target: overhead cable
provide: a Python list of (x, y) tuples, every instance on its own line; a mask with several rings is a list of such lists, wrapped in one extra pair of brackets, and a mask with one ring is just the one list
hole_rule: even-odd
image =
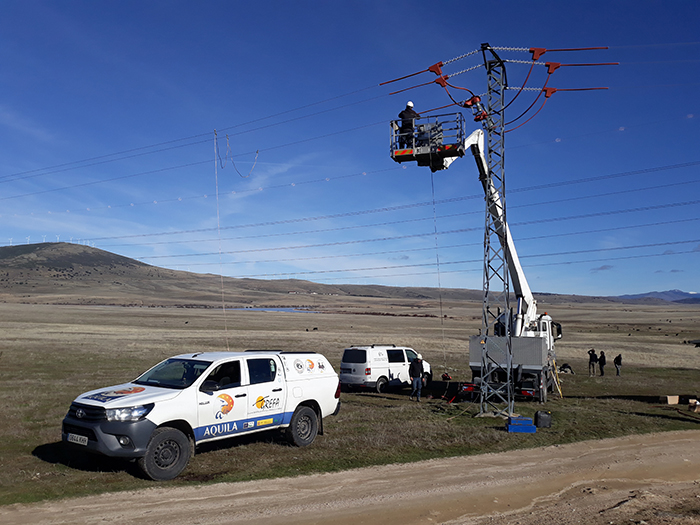
[[(253, 274), (236, 276), (239, 278), (249, 278), (276, 277), (294, 275), (310, 275), (332, 273), (348, 273), (366, 271), (373, 271), (389, 269), (414, 268), (434, 266), (434, 262), (424, 263), (398, 265), (390, 265), (358, 268), (315, 270), (288, 272)], [(689, 241), (683, 241), (624, 247), (606, 248), (565, 252), (561, 252), (552, 254), (537, 254), (526, 256), (520, 256), (524, 258), (547, 257), (562, 255), (575, 255), (585, 253), (591, 253), (617, 250), (636, 249), (647, 247), (653, 247), (689, 243), (699, 243), (700, 239)], [(483, 262), (483, 259), (473, 259), (471, 260), (466, 260), (443, 262), (442, 265), (452, 265)], [(665, 253), (663, 254), (644, 254), (623, 257), (620, 259), (629, 258), (643, 258), (655, 256), (670, 255), (674, 254)], [(572, 262), (560, 262), (548, 263), (545, 265), (554, 265), (578, 263), (592, 261), (574, 261)], [(696, 250), (691, 250), (678, 253), (700, 253)], [(529, 267), (538, 265), (528, 265)]]
[[(678, 169), (700, 165), (700, 161), (693, 161), (684, 163), (643, 169), (564, 181), (557, 181), (545, 184), (509, 189), (509, 193), (519, 193), (579, 184), (621, 178), (674, 169)], [(359, 210), (337, 214), (281, 220), (222, 227), (223, 230), (296, 223), (378, 213), (389, 211), (395, 211), (428, 206), (433, 204), (429, 201), (364, 210)], [(214, 230), (211, 228), (156, 232), (152, 233), (90, 238), (90, 242), (103, 240), (165, 236), (190, 233), (201, 233)], [(475, 194), (457, 197), (435, 201), (439, 204), (444, 204), (472, 200), (483, 199), (483, 195)], [(606, 193), (599, 196), (606, 196), (614, 193)], [(626, 193), (634, 190), (626, 190), (620, 193)]]
[[(45, 175), (116, 161), (187, 146), (208, 142), (210, 133), (208, 132), (194, 135), (130, 149), (71, 162), (0, 176), (0, 183), (4, 179), (23, 175), (27, 175), (39, 172), (46, 172), (35, 176)], [(221, 131), (226, 131), (294, 112), (376, 88), (377, 86), (373, 85), (357, 90), (286, 110), (231, 126), (220, 128)], [(104, 160), (109, 158), (132, 153), (185, 141), (189, 141), (194, 139), (204, 139), (185, 144), (171, 147), (110, 160)], [(386, 96), (381, 94), (380, 96), (349, 104), (325, 111), (326, 112), (369, 101)], [(93, 163), (83, 166), (74, 166), (87, 162)], [(93, 162), (99, 160), (103, 162)], [(45, 170), (53, 170), (48, 172)]]

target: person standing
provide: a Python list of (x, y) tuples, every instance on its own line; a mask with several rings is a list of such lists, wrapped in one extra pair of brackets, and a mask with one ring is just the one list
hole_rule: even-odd
[(598, 361), (598, 357), (595, 351), (592, 347), (588, 352), (589, 358), (589, 377), (595, 376), (595, 370), (596, 364)]
[(401, 120), (401, 125), (399, 131), (399, 148), (409, 147), (413, 147), (413, 137), (415, 124), (414, 119), (421, 117), (413, 108), (414, 106), (412, 101), (408, 101), (405, 109), (399, 113), (399, 117)]
[(600, 354), (598, 361), (599, 365), (600, 373), (601, 376), (604, 376), (604, 367), (606, 364), (606, 359), (604, 351), (601, 351)]
[(621, 354), (618, 354), (614, 359), (614, 364), (616, 368), (616, 376), (620, 376), (621, 369), (622, 363), (622, 358)]
[(420, 402), (420, 399), (422, 387), (422, 380), (424, 368), (423, 369), (422, 355), (418, 354), (416, 358), (409, 364), (409, 373), (412, 384), (412, 391), (409, 399), (413, 401), (413, 396), (417, 395), (417, 402)]

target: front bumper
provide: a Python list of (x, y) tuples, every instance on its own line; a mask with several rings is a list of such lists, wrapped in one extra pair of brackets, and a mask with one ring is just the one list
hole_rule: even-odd
[[(112, 457), (131, 458), (136, 458), (144, 456), (151, 436), (157, 426), (147, 419), (133, 422), (110, 422), (105, 420), (95, 421), (84, 421), (74, 417), (66, 416), (63, 421), (62, 428), (62, 441), (70, 446), (90, 452)], [(87, 444), (78, 444), (68, 440), (70, 434), (87, 438)], [(120, 443), (120, 438), (126, 443)]]

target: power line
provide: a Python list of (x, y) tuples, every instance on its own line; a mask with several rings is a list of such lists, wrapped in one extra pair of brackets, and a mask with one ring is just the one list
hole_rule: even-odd
[[(314, 270), (273, 273), (241, 275), (236, 277), (241, 278), (250, 278), (273, 277), (296, 275), (308, 275), (319, 274), (370, 271), (374, 271), (388, 269), (415, 268), (435, 266), (435, 261), (427, 263), (396, 265), (358, 268), (340, 269)], [(681, 244), (700, 243), (700, 239), (682, 241), (630, 246), (625, 247), (601, 248), (586, 250), (580, 250), (547, 254), (538, 254), (520, 257), (524, 258), (549, 257), (564, 255), (575, 255), (585, 253), (590, 253), (664, 246)], [(482, 263), (482, 259), (441, 262), (442, 265), (451, 265), (471, 263)], [(570, 261), (551, 263), (545, 265), (553, 265), (570, 264), (584, 262), (598, 262), (608, 260), (617, 260), (613, 258), (611, 259), (603, 259), (584, 261)], [(673, 255), (675, 254), (659, 254), (628, 256), (622, 257), (619, 259), (654, 257), (664, 255)], [(698, 249), (678, 253), (682, 254), (691, 253), (700, 253)]]
[[(186, 137), (157, 143), (151, 145), (138, 147), (107, 154), (61, 164), (0, 176), (0, 183), (8, 182), (67, 171), (141, 156), (208, 142), (211, 136), (211, 131)], [(224, 131), (248, 125), (298, 111), (311, 107), (366, 91), (378, 87), (373, 85), (340, 95), (273, 114), (246, 122), (218, 129)], [(273, 126), (280, 125), (295, 120), (329, 112), (381, 98), (387, 95), (380, 96), (351, 103), (313, 114), (255, 129), (249, 131), (255, 131)], [(175, 146), (170, 145), (180, 142), (190, 141), (196, 139), (203, 139)], [(152, 151), (143, 151), (154, 148), (161, 148)], [(2, 179), (14, 178), (8, 181)], [(23, 175), (30, 175), (27, 177), (20, 177)], [(168, 146), (166, 149), (161, 146)]]
[[(428, 201), (396, 206), (346, 212), (338, 214), (282, 220), (222, 227), (222, 230), (229, 229), (237, 229), (307, 222), (341, 218), (430, 206), (433, 202)], [(700, 201), (688, 201), (624, 210), (618, 210), (574, 216), (568, 218), (542, 219), (540, 221), (568, 220), (596, 216), (643, 211), (696, 204)], [(213, 228), (198, 229), (119, 236), (88, 238), (89, 241), (176, 235), (194, 233), (202, 233), (216, 230)], [(641, 173), (639, 171), (581, 179), (574, 181), (563, 182), (562, 185), (577, 184), (606, 178), (613, 178)], [(483, 196), (477, 194), (435, 201), (439, 204), (443, 204), (483, 198)], [(578, 197), (564, 200), (578, 200), (643, 190), (632, 189), (618, 192), (610, 192), (598, 195)], [(544, 185), (538, 185), (512, 190), (514, 192), (521, 192), (538, 190), (547, 187), (557, 187), (556, 183)], [(526, 204), (512, 207), (514, 208), (526, 207), (544, 204), (542, 203)], [(513, 226), (531, 224), (539, 221), (513, 223)], [(640, 170), (645, 172), (650, 171), (657, 171), (662, 168), (657, 168), (650, 170)], [(700, 164), (700, 162), (686, 163), (690, 165)], [(669, 168), (676, 168), (680, 165), (674, 165)], [(557, 200), (552, 202), (556, 203), (562, 200)]]
[[(548, 263), (532, 264), (526, 265), (525, 268), (545, 267), (556, 266), (563, 266), (596, 262), (609, 262), (613, 261), (664, 257), (700, 253), (697, 249), (687, 251), (668, 253), (663, 253), (640, 255), (634, 255), (608, 258), (588, 259), (585, 260), (581, 259), (570, 261)], [(352, 276), (352, 279), (371, 279), (379, 277), (385, 278), (396, 277), (404, 277), (421, 275), (425, 275), (425, 270), (418, 273), (389, 274), (356, 276)], [(481, 267), (471, 269), (453, 270), (443, 270), (441, 274), (456, 273), (478, 272), (483, 271)], [(335, 278), (328, 278), (322, 279), (317, 282), (324, 282), (338, 280), (346, 280), (350, 278), (346, 277), (337, 277)]]
[[(344, 218), (385, 212), (403, 210), (432, 205), (431, 201), (371, 209), (367, 210), (361, 210), (327, 215), (278, 220), (224, 227), (220, 229), (224, 230), (236, 229), (299, 223), (321, 220)], [(196, 229), (173, 231), (118, 236), (98, 237), (87, 239), (86, 240), (93, 241), (114, 239), (135, 238), (176, 235), (190, 233), (200, 233), (214, 231), (214, 228), (202, 228)], [(440, 200), (437, 203), (448, 203), (474, 199), (478, 198), (478, 196), (466, 196)]]
[[(368, 257), (372, 256), (411, 253), (425, 251), (434, 250), (434, 247), (424, 247), (422, 248), (413, 248), (394, 250), (388, 250), (376, 252), (355, 253), (355, 252), (345, 254), (314, 256), (277, 259), (236, 261), (231, 261), (223, 262), (224, 265), (253, 264), (260, 264), (284, 262), (294, 262), (314, 260), (339, 259), (342, 258)], [(479, 243), (467, 243), (465, 244), (459, 244), (444, 246), (441, 248), (444, 250), (482, 245)], [(209, 266), (213, 263), (187, 263), (188, 266)]]
[(212, 161), (208, 160), (206, 161), (201, 161), (164, 168), (157, 169), (144, 172), (95, 181), (86, 182), (63, 187), (37, 191), (13, 196), (1, 197), (0, 200), (6, 200), (49, 193), (71, 189), (96, 185), (140, 176), (166, 172), (176, 169), (181, 169), (205, 164)]
[[(369, 252), (361, 253), (353, 252), (345, 254), (287, 258), (281, 259), (248, 260), (223, 262), (224, 265), (247, 264), (257, 264), (283, 262), (294, 262), (312, 260), (334, 259), (350, 257), (363, 257), (402, 253), (408, 253), (433, 250), (432, 246), (420, 248), (404, 248), (397, 250), (390, 250), (378, 252)], [(553, 234), (549, 233), (537, 236), (523, 237), (519, 238), (519, 243), (533, 240), (550, 239), (560, 237), (567, 237), (634, 229), (657, 226), (662, 226), (687, 222), (699, 221), (700, 217), (684, 219), (669, 221), (663, 221), (638, 225), (614, 227)], [(470, 243), (448, 245), (442, 246), (442, 250), (446, 250), (476, 246), (482, 246), (483, 242), (479, 241)], [(213, 263), (188, 263), (188, 266), (208, 266)], [(472, 228), (468, 230), (478, 231), (482, 228)], [(242, 237), (243, 239), (256, 238), (252, 237)], [(258, 250), (248, 250), (253, 253)], [(287, 234), (273, 234), (277, 235), (289, 235)]]
[[(258, 239), (263, 238), (296, 235), (302, 235), (318, 233), (325, 233), (342, 231), (374, 227), (386, 226), (431, 220), (429, 217), (420, 217), (418, 218), (407, 219), (396, 221), (388, 221), (380, 223), (373, 223), (365, 225), (356, 225), (327, 228), (312, 230), (304, 230), (288, 232), (261, 234), (223, 238), (221, 239), (228, 241), (249, 239), (253, 238)], [(128, 246), (130, 247), (164, 245), (191, 243), (211, 242), (218, 239), (194, 239), (171, 241), (162, 241), (133, 244), (124, 244), (102, 245), (102, 247), (121, 247)], [(478, 212), (466, 212), (439, 216), (438, 219), (469, 215)]]
[[(387, 237), (357, 240), (343, 241), (337, 241), (325, 243), (291, 246), (287, 246), (263, 248), (239, 250), (227, 251), (221, 252), (227, 254), (237, 254), (246, 253), (304, 249), (358, 244), (376, 242), (382, 242), (396, 240), (400, 240), (434, 235), (434, 232), (429, 232)], [(193, 257), (211, 256), (217, 254), (212, 252), (207, 252), (203, 253), (196, 253), (169, 255), (159, 255), (136, 257), (137, 260), (146, 260), (170, 258)], [(477, 230), (479, 228), (465, 228), (441, 232), (441, 235), (445, 235), (468, 232)]]
[[(270, 251), (303, 249), (336, 246), (405, 239), (430, 236), (434, 234), (429, 232), (389, 237), (344, 241), (338, 241), (304, 245), (272, 247), (230, 251), (222, 252), (228, 254), (235, 254)], [(524, 221), (513, 225), (522, 225), (535, 224), (545, 221), (549, 222), (554, 221), (574, 220), (576, 219), (636, 212), (695, 204), (700, 204), (700, 200), (681, 203), (672, 203), (668, 204), (633, 208), (625, 210), (616, 210), (548, 219), (542, 219), (531, 221)], [(213, 252), (201, 252), (199, 253), (160, 255), (135, 257), (139, 260), (168, 259), (187, 257), (199, 257), (217, 255)], [(440, 236), (479, 230), (479, 228), (463, 228), (439, 232)]]
[[(164, 168), (128, 175), (95, 181), (86, 182), (64, 187), (43, 190), (22, 194), (0, 198), (0, 200), (6, 200), (48, 193), (70, 189), (101, 184), (134, 177), (153, 174), (193, 166), (207, 164), (210, 160), (201, 161)], [(244, 153), (235, 155), (236, 157), (251, 154), (293, 146), (308, 142), (372, 127), (381, 124), (386, 124), (382, 121), (352, 128), (329, 133), (322, 135), (292, 142), (267, 148), (261, 148), (253, 152)], [(6, 182), (15, 182), (14, 181), (4, 181)]]

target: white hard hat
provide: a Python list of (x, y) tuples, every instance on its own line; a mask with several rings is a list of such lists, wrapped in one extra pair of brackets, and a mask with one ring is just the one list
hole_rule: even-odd
[(408, 107), (413, 107), (414, 105), (412, 101), (408, 101), (406, 105)]
[(422, 354), (418, 353), (420, 354), (417, 354), (417, 359), (422, 360), (423, 358), (422, 359)]

